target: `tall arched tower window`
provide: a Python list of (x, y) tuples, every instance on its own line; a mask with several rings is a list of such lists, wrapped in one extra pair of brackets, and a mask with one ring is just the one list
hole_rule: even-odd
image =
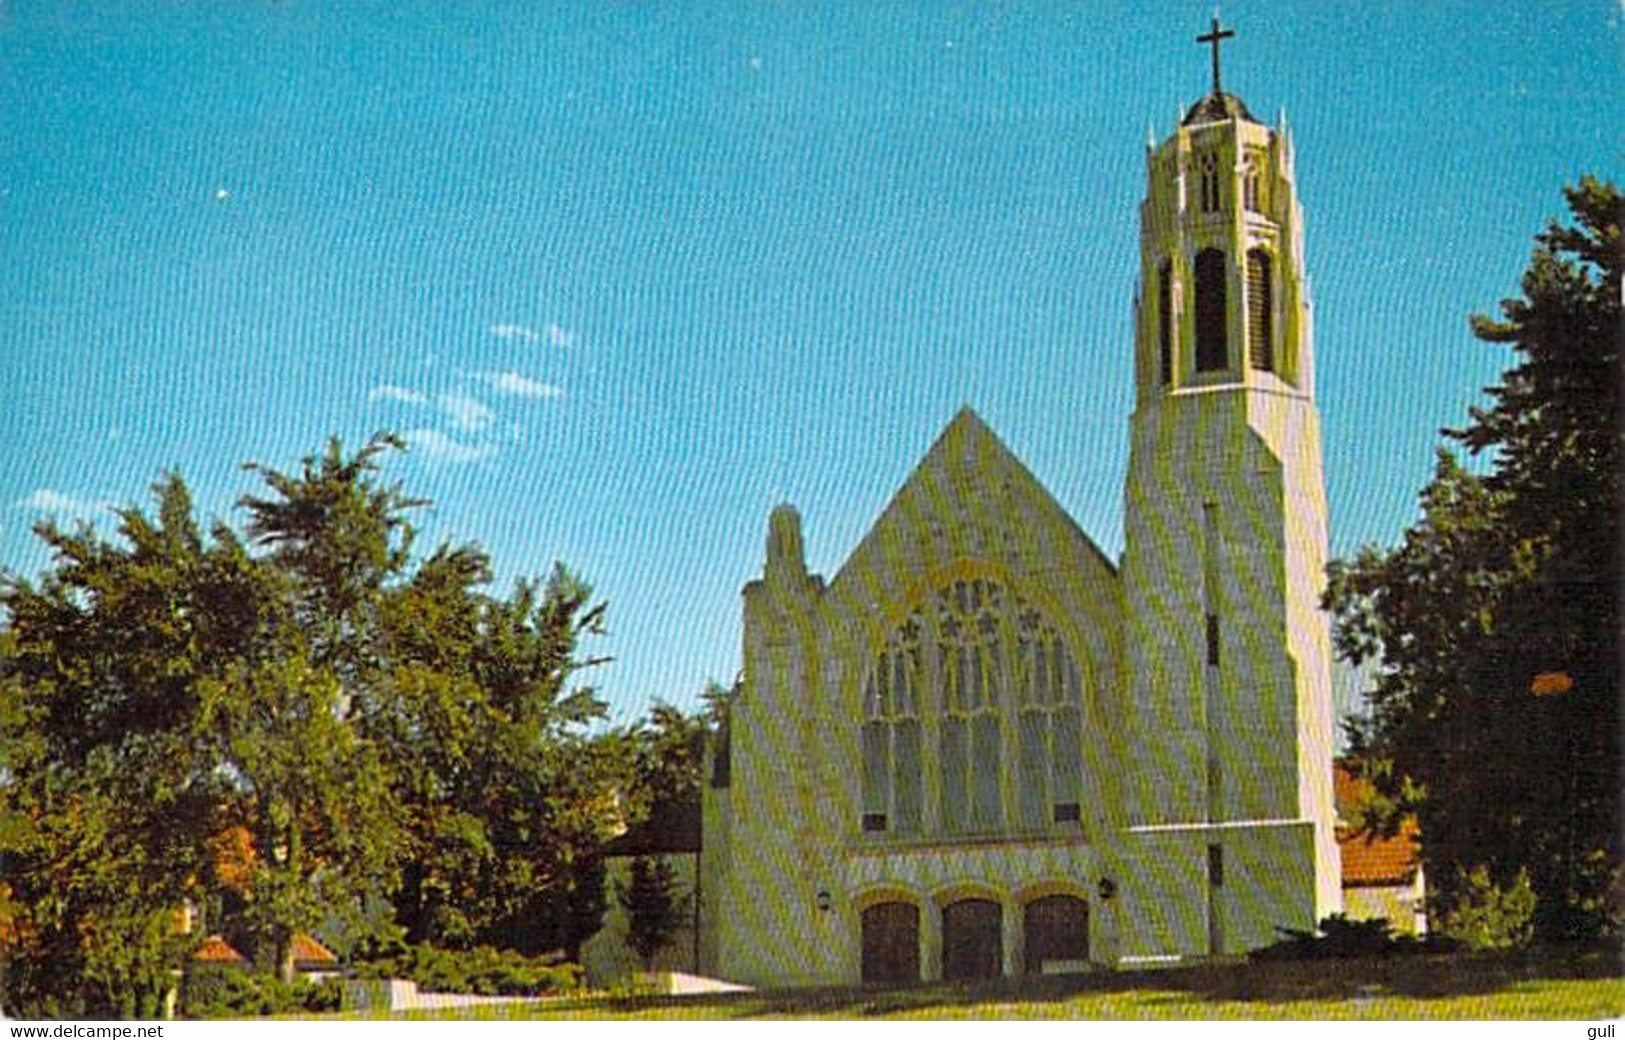
[(1224, 251), (1210, 247), (1197, 254), (1195, 262), (1195, 358), (1197, 372), (1224, 370), (1227, 366), (1226, 323), (1226, 265)]
[(1157, 299), (1157, 312), (1159, 357), (1158, 361), (1159, 383), (1165, 387), (1173, 382), (1173, 350), (1172, 263), (1166, 260), (1160, 266), (1158, 274)]
[(1243, 179), (1245, 208), (1250, 212), (1265, 213), (1267, 206), (1263, 193), (1262, 177), (1263, 157), (1257, 150), (1249, 150), (1245, 160)]
[(1216, 155), (1211, 151), (1203, 154), (1199, 160), (1201, 205), (1204, 212), (1215, 213), (1221, 209), (1220, 183), (1218, 171), (1218, 163)]
[(1247, 253), (1248, 333), (1248, 353), (1250, 366), (1255, 370), (1274, 371), (1273, 356), (1273, 323), (1272, 262), (1269, 253), (1261, 248), (1254, 248)]

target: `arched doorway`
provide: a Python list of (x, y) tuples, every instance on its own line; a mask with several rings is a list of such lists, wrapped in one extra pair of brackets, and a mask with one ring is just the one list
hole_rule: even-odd
[(1083, 970), (1089, 957), (1089, 915), (1087, 902), (1074, 896), (1059, 894), (1037, 899), (1027, 904), (1024, 911), (1025, 969), (1026, 974), (1062, 973)]
[(911, 903), (890, 900), (867, 907), (861, 913), (862, 949), (861, 976), (864, 983), (911, 983), (920, 981), (919, 960), (919, 909)]
[(950, 981), (996, 978), (1002, 974), (1002, 915), (999, 903), (986, 899), (962, 899), (943, 908), (943, 979)]

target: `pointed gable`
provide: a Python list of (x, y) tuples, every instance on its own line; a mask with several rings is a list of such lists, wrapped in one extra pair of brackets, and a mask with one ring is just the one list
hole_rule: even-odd
[[(1034, 554), (1076, 556), (1100, 577), (1115, 577), (1115, 567), (1033, 475), (968, 405), (955, 414), (831, 582), (833, 590), (853, 581), (855, 575), (890, 569), (907, 557), (922, 561)], [(909, 552), (910, 548), (938, 550)]]
[(1110, 688), (1121, 607), (1121, 589), (1112, 563), (1031, 473), (968, 406), (957, 412), (832, 580), (825, 602), (846, 619), (840, 627), (860, 639), (877, 640), (902, 620), (907, 611), (950, 582), (972, 576), (989, 577), (1012, 586), (1070, 631), (1075, 651), (1093, 672), (1101, 690)]

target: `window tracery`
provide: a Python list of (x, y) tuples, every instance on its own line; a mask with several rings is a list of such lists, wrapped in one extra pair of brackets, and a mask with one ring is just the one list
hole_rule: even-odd
[(1201, 155), (1199, 160), (1201, 205), (1203, 212), (1216, 213), (1221, 209), (1220, 185), (1217, 156), (1210, 151)]
[(1263, 173), (1264, 155), (1256, 150), (1249, 150), (1244, 161), (1243, 183), (1244, 189), (1244, 205), (1248, 211), (1261, 214), (1266, 214), (1268, 205), (1265, 194)]
[(1081, 789), (1081, 676), (1079, 666), (1057, 632), (1036, 611), (1028, 610), (1019, 615), (1017, 638), (1017, 701), (1019, 744), (1019, 778), (1017, 786), (1021, 823), (1030, 828), (1077, 820)]
[(908, 835), (924, 830), (923, 804), (928, 771), (935, 782), (936, 828), (948, 833), (987, 833), (1005, 828), (1008, 821), (1025, 830), (1078, 820), (1082, 785), (1082, 671), (1057, 628), (1038, 611), (997, 582), (980, 578), (957, 580), (939, 589), (887, 637), (863, 684), (862, 763), (863, 829)]
[(941, 817), (949, 831), (985, 831), (1001, 827), (1004, 817), (1000, 787), (1002, 731), (1000, 713), (1004, 683), (999, 626), (1000, 615), (1004, 612), (1004, 591), (999, 585), (983, 580), (959, 581), (937, 592), (935, 599), (939, 658), (943, 663), (943, 687)]
[(920, 695), (924, 685), (919, 621), (912, 617), (892, 635), (881, 652), (865, 686), (863, 741), (863, 830), (914, 833), (920, 829), (922, 793)]

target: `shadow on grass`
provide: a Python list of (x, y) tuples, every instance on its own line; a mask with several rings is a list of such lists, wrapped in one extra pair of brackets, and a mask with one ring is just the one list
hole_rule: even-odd
[[(1613, 980), (1621, 978), (1621, 962), (1618, 950), (1549, 949), (1497, 954), (1428, 954), (1236, 965), (1224, 968), (1193, 969), (1179, 983), (1157, 987), (1185, 992), (1191, 997), (1208, 1003), (1284, 1003), (1361, 1001), (1389, 997), (1423, 1000), (1489, 996), (1510, 991), (1525, 983), (1562, 980)], [(1155, 978), (1147, 978), (1146, 985), (1157, 986)]]
[[(652, 996), (581, 1001), (582, 1011), (659, 1017), (663, 1010), (680, 1017), (703, 1011), (704, 1017), (719, 1019), (833, 1016), (852, 1019), (950, 1013), (952, 1009), (1014, 1004), (1038, 1005), (1115, 994), (1143, 994), (1148, 1004), (1279, 1004), (1368, 1000), (1378, 996), (1420, 999), (1484, 996), (1512, 990), (1520, 984), (1545, 980), (1612, 980), (1621, 978), (1622, 966), (1618, 950), (1542, 950), (1510, 954), (1421, 955), (1311, 961), (1247, 963), (1133, 972), (1099, 972), (1086, 975), (1003, 980), (958, 985), (932, 984), (887, 989), (865, 988), (808, 989), (688, 996)], [(568, 1015), (572, 1002), (560, 1002), (553, 1010)]]

